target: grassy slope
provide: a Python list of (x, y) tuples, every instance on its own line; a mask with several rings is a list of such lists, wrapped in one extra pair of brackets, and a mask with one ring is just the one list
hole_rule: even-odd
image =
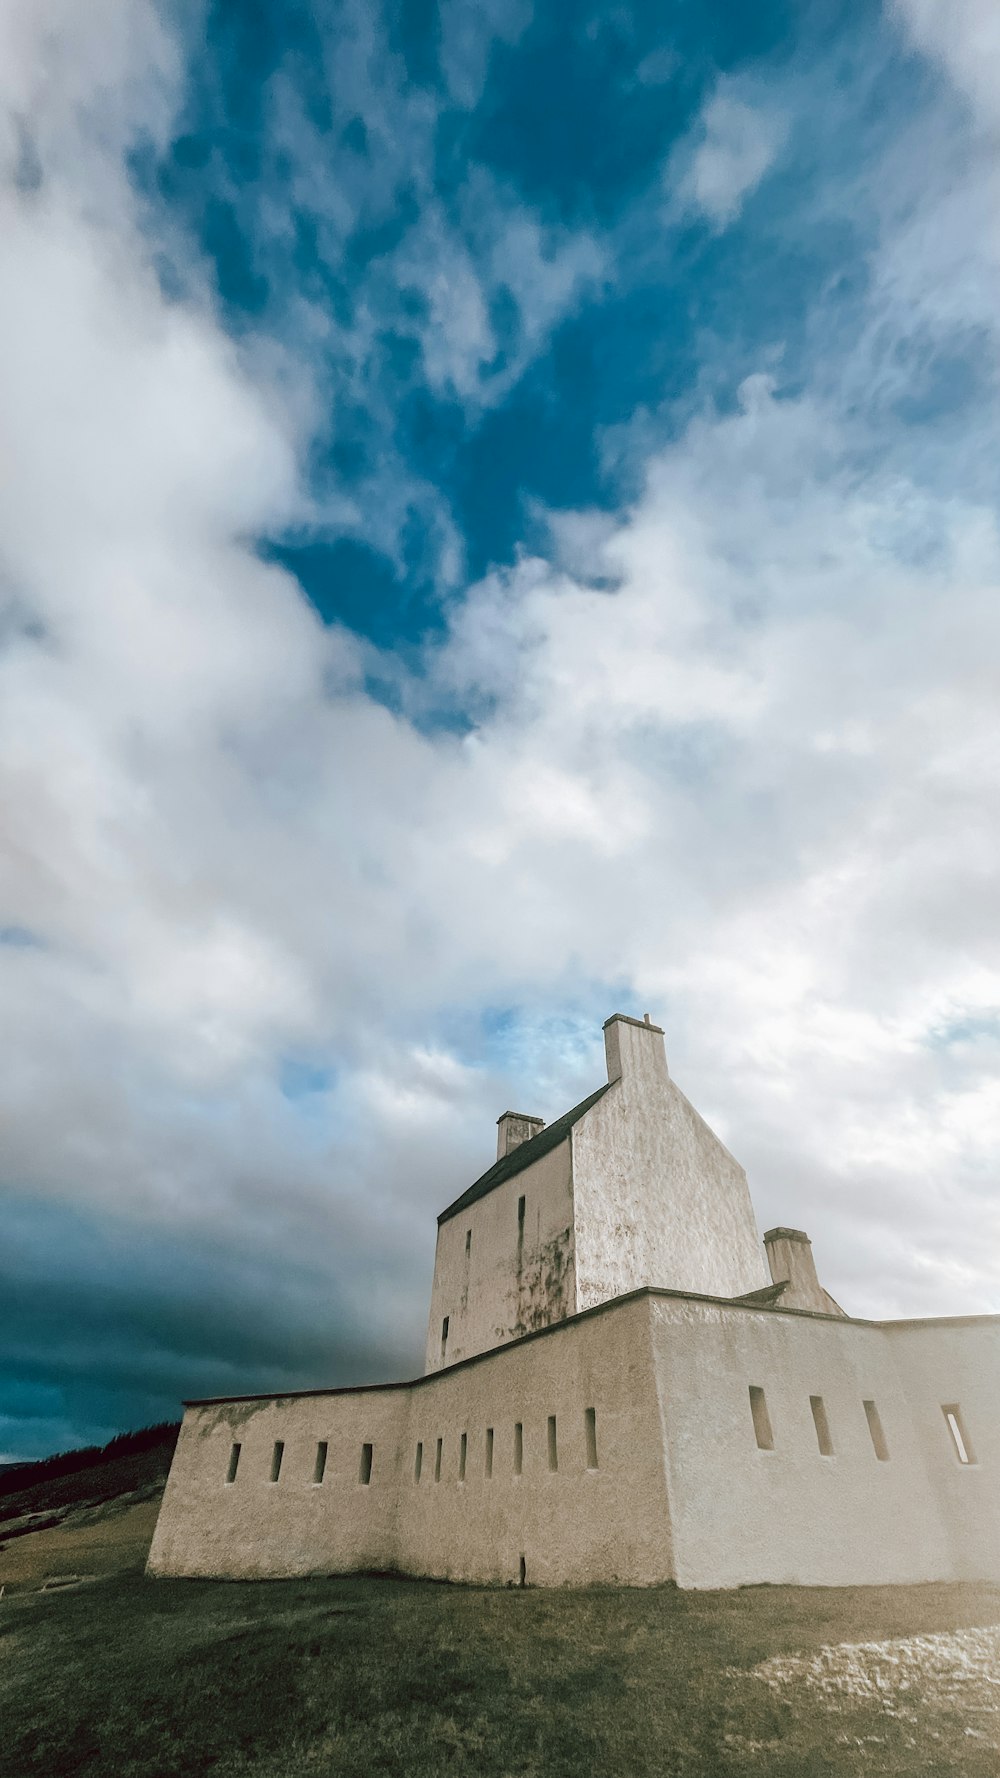
[(1000, 1620), (1000, 1589), (987, 1587), (841, 1590), (755, 1589), (723, 1594), (614, 1590), (584, 1592), (496, 1591), (360, 1577), (301, 1583), (146, 1582), (135, 1572), (72, 1591), (23, 1593), (0, 1602), (0, 1770), (4, 1778), (83, 1773), (89, 1778), (236, 1778), (311, 1778), (315, 1775), (419, 1774), (421, 1778), (590, 1778), (627, 1773), (647, 1778), (804, 1778), (811, 1774), (994, 1778), (1000, 1766), (998, 1718), (979, 1716), (971, 1733), (965, 1705), (925, 1707), (918, 1697), (907, 1715), (890, 1714), (882, 1701), (842, 1699), (825, 1708), (804, 1692), (775, 1696), (748, 1670), (774, 1653)]
[[(357, 1576), (300, 1583), (148, 1582), (141, 1576), (170, 1445), (166, 1446), (113, 1452), (106, 1462), (33, 1480), (2, 1500), (22, 1517), (0, 1520), (0, 1584), (0, 1778), (317, 1778), (377, 1774), (461, 1778), (806, 1778), (995, 1778), (1000, 1766), (1000, 1635), (986, 1639), (977, 1677), (969, 1675), (967, 1645), (944, 1649), (944, 1685), (939, 1644), (900, 1667), (894, 1649), (878, 1656), (876, 1689), (817, 1692), (800, 1671), (773, 1690), (751, 1671), (765, 1660), (822, 1648), (1000, 1622), (1000, 1587), (819, 1590), (765, 1588), (718, 1594), (683, 1594), (673, 1590), (497, 1591)], [(28, 1511), (60, 1515), (60, 1524), (10, 1538)], [(95, 1577), (68, 1590), (45, 1590), (52, 1576)], [(902, 1691), (892, 1675), (912, 1675)]]

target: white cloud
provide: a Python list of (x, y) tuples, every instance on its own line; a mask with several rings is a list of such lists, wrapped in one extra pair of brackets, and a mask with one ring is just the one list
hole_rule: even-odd
[(941, 64), (957, 87), (969, 100), (982, 122), (994, 127), (1000, 124), (1000, 14), (993, 0), (894, 0), (893, 11), (910, 35), (916, 47)]
[(673, 152), (665, 175), (671, 206), (680, 210), (701, 212), (718, 228), (723, 228), (736, 219), (748, 195), (758, 187), (781, 151), (787, 128), (783, 115), (761, 99), (749, 103), (732, 84), (722, 80), (711, 94), (690, 134)]
[[(12, 37), (35, 13), (7, 8), (7, 90), (28, 96), (44, 176), (37, 190), (8, 176), (0, 198), (0, 387), (5, 391), (0, 729), (5, 814), (0, 925), (37, 932), (37, 947), (0, 945), (0, 1095), (9, 1175), (25, 1190), (250, 1245), (288, 1278), (329, 1255), (330, 1327), (357, 1322), (365, 1289), (385, 1289), (385, 1324), (402, 1345), (418, 1328), (436, 1211), (489, 1157), (490, 1124), (510, 1091), (547, 1118), (599, 1080), (604, 985), (613, 981), (666, 1022), (674, 1072), (749, 1167), (762, 1220), (806, 1225), (827, 1284), (851, 1309), (881, 1312), (995, 1307), (1000, 960), (995, 919), (1000, 858), (993, 807), (1000, 756), (1000, 546), (994, 513), (975, 492), (935, 491), (923, 458), (874, 451), (864, 384), (911, 324), (912, 229), (933, 257), (938, 188), (888, 209), (872, 280), (873, 331), (792, 399), (762, 366), (729, 416), (705, 411), (649, 462), (641, 495), (619, 516), (562, 515), (550, 558), (527, 556), (472, 588), (418, 681), (397, 668), (404, 709), (459, 698), (478, 713), (473, 734), (427, 736), (365, 695), (362, 648), (320, 627), (289, 578), (261, 564), (242, 539), (301, 510), (296, 471), (310, 412), (236, 352), (204, 305), (162, 298), (121, 172), (121, 145), (146, 116), (145, 73), (167, 107), (171, 64), (152, 25), (115, 80), (131, 97), (106, 141), (69, 73), (38, 75), (48, 52)], [(539, 335), (595, 266), (580, 249), (510, 217), (494, 241)], [(937, 328), (990, 321), (977, 299), (990, 252), (959, 205), (938, 260)], [(718, 220), (763, 173), (760, 144), (690, 188)], [(308, 1116), (278, 1088), (285, 1057), (318, 1057), (337, 1074)], [(519, 1007), (509, 1069), (481, 1035), (482, 1010)], [(710, 112), (704, 144), (751, 141)], [(979, 415), (974, 447), (995, 462), (996, 420)], [(92, 26), (118, 44), (119, 7)]]

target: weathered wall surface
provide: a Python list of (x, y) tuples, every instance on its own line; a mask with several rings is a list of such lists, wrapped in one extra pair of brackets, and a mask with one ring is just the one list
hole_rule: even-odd
[[(400, 1565), (413, 1572), (484, 1581), (516, 1581), (523, 1553), (528, 1583), (546, 1585), (620, 1581), (640, 1585), (672, 1578), (672, 1559), (659, 1432), (659, 1411), (651, 1369), (646, 1304), (640, 1299), (509, 1347), (497, 1355), (430, 1379), (413, 1391), (409, 1428), (409, 1483), (399, 1493)], [(594, 1409), (598, 1467), (587, 1468), (585, 1412)], [(548, 1416), (555, 1416), (558, 1470), (549, 1469)], [(423, 1441), (424, 1473), (420, 1485), (411, 1483), (416, 1440)], [(515, 1425), (523, 1426), (523, 1473), (514, 1474)], [(442, 1480), (433, 1481), (433, 1461), (438, 1437), (443, 1439)], [(462, 1432), (468, 1437), (465, 1483), (458, 1480)], [(493, 1475), (486, 1478), (487, 1431), (493, 1427)]]
[(629, 1020), (615, 1019), (607, 1028), (609, 1075), (617, 1084), (585, 1114), (572, 1130), (577, 1306), (581, 1309), (647, 1285), (732, 1297), (766, 1286), (770, 1282), (744, 1172), (669, 1077), (660, 1030)]
[[(657, 1399), (650, 1361), (648, 1311), (642, 1298), (400, 1388), (193, 1407), (187, 1411), (150, 1556), (151, 1573), (251, 1577), (305, 1575), (372, 1567), (479, 1582), (517, 1582), (523, 1556), (527, 1582), (545, 1585), (619, 1581), (641, 1585), (673, 1575)], [(330, 1446), (323, 1484), (312, 1482), (317, 1442)], [(593, 1409), (598, 1466), (589, 1467), (585, 1415)], [(236, 1481), (225, 1482), (232, 1442), (242, 1443)], [(371, 1482), (359, 1480), (364, 1441), (373, 1445)], [(280, 1479), (269, 1481), (274, 1442), (285, 1444)], [(522, 1425), (521, 1474), (515, 1473), (515, 1426)], [(549, 1417), (555, 1417), (555, 1468), (550, 1468)], [(487, 1431), (492, 1427), (492, 1474), (487, 1475)], [(420, 1478), (416, 1476), (417, 1441), (423, 1445)], [(466, 1437), (464, 1478), (460, 1472), (463, 1433)]]
[[(398, 1387), (195, 1406), (185, 1417), (150, 1556), (152, 1573), (244, 1577), (322, 1574), (372, 1568), (475, 1582), (517, 1582), (523, 1557), (529, 1584), (656, 1583), (705, 1588), (767, 1582), (808, 1585), (879, 1584), (1000, 1577), (1000, 1321), (876, 1325), (646, 1291), (490, 1353)], [(957, 1403), (976, 1462), (961, 1465), (941, 1408)], [(774, 1448), (759, 1449), (749, 1398), (750, 1387), (763, 1391)], [(889, 1457), (879, 1461), (864, 1402), (875, 1402)], [(822, 1455), (810, 1396), (820, 1398), (832, 1452)], [(324, 1481), (313, 1481), (320, 1440), (329, 1445)], [(276, 1440), (285, 1444), (280, 1478), (269, 1480)], [(236, 1480), (226, 1481), (232, 1443), (242, 1445)], [(588, 1448), (587, 1410), (593, 1410), (597, 1462)], [(362, 1449), (372, 1445), (371, 1481), (362, 1480)], [(555, 1468), (550, 1453), (549, 1416), (555, 1417)], [(522, 1428), (520, 1473), (516, 1473), (516, 1425)]]
[[(570, 1145), (568, 1139), (439, 1227), (428, 1327), (426, 1370), (432, 1371), (531, 1332), (573, 1314), (576, 1309)], [(445, 1316), (449, 1321), (447, 1347), (442, 1353), (442, 1327)], [(519, 1221), (518, 1206), (520, 1198), (526, 1199), (523, 1224)]]
[[(651, 1298), (654, 1355), (663, 1415), (667, 1484), (679, 1586), (722, 1587), (759, 1582), (817, 1585), (904, 1583), (1000, 1575), (1000, 1499), (995, 1480), (959, 1471), (938, 1401), (968, 1400), (977, 1425), (990, 1426), (989, 1452), (1000, 1466), (995, 1430), (1000, 1380), (996, 1328), (981, 1323), (958, 1342), (940, 1325), (926, 1323), (916, 1352), (907, 1333), (838, 1319)], [(774, 1442), (773, 1450), (758, 1449), (749, 1400), (750, 1386), (763, 1389)], [(887, 1462), (877, 1457), (863, 1404), (875, 1401), (889, 1452)], [(810, 1401), (813, 1395), (822, 1399), (834, 1454), (822, 1456)]]
[[(289, 1397), (191, 1407), (186, 1410), (150, 1553), (150, 1573), (256, 1578), (392, 1568), (396, 1558), (395, 1491), (401, 1458), (400, 1433), (407, 1411), (406, 1385), (394, 1389)], [(312, 1483), (318, 1441), (328, 1441), (327, 1465), (322, 1485)], [(366, 1442), (373, 1446), (372, 1479), (367, 1486), (360, 1481), (362, 1448)], [(273, 1448), (278, 1439), (285, 1445), (279, 1480), (270, 1482)], [(236, 1441), (241, 1447), (237, 1476), (231, 1486), (226, 1480), (231, 1448)]]
[[(889, 1323), (887, 1338), (912, 1415), (914, 1432), (937, 1505), (948, 1535), (952, 1574), (959, 1579), (1000, 1576), (1000, 1319)], [(944, 1406), (957, 1404), (976, 1461), (965, 1466), (960, 1462), (943, 1413)]]

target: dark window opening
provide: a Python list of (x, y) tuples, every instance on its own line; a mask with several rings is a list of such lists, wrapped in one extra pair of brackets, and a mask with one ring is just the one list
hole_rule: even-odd
[(877, 1459), (884, 1462), (889, 1460), (889, 1450), (876, 1404), (873, 1400), (865, 1400), (863, 1404), (873, 1447)]
[(231, 1448), (226, 1479), (227, 1485), (235, 1482), (238, 1468), (241, 1450), (241, 1445), (238, 1443), (234, 1443)]
[(418, 1484), (421, 1478), (423, 1456), (423, 1442), (418, 1442), (416, 1446), (414, 1470), (414, 1479)]
[(443, 1438), (439, 1437), (436, 1442), (434, 1478), (435, 1482), (439, 1482), (441, 1477), (442, 1458), (443, 1446)]
[(446, 1355), (449, 1334), (450, 1318), (445, 1316), (442, 1323), (441, 1338), (441, 1358), (443, 1362)]
[(526, 1200), (525, 1196), (520, 1196), (518, 1200), (518, 1216), (519, 1234), (523, 1234), (525, 1218)]
[(514, 1435), (513, 1473), (517, 1476), (522, 1475), (523, 1459), (523, 1427), (521, 1422), (515, 1424)]
[(598, 1466), (598, 1458), (596, 1434), (596, 1418), (595, 1409), (591, 1407), (585, 1410), (586, 1467), (590, 1470), (596, 1470)]
[(371, 1482), (373, 1463), (373, 1445), (367, 1441), (362, 1447), (359, 1476), (359, 1482), (366, 1485)]
[(276, 1441), (273, 1448), (270, 1477), (271, 1483), (278, 1483), (285, 1449), (283, 1441)]
[(467, 1433), (463, 1432), (460, 1438), (459, 1471), (459, 1481), (464, 1483), (466, 1476), (467, 1454), (467, 1448), (468, 1444)]
[(556, 1471), (558, 1467), (556, 1416), (548, 1416), (547, 1431), (547, 1443), (548, 1467), (550, 1471)]
[(821, 1396), (810, 1396), (810, 1403), (820, 1454), (827, 1456), (835, 1455), (834, 1448), (824, 1401)]
[(491, 1478), (493, 1473), (494, 1430), (491, 1426), (486, 1432), (485, 1467), (485, 1474), (487, 1478)]
[(328, 1455), (328, 1441), (318, 1441), (313, 1476), (314, 1485), (323, 1484)]
[(519, 1587), (526, 1587), (526, 1561), (525, 1556), (521, 1554), (519, 1560)]
[(757, 1446), (762, 1450), (774, 1450), (774, 1437), (763, 1388), (758, 1386), (749, 1386), (749, 1395), (753, 1424)]

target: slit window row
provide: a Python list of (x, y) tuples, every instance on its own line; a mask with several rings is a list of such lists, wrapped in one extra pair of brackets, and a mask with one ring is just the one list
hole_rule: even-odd
[[(598, 1469), (598, 1457), (595, 1408), (589, 1407), (584, 1411), (584, 1428), (586, 1459), (585, 1467), (589, 1471)], [(559, 1450), (557, 1417), (552, 1415), (547, 1417), (545, 1450), (548, 1470), (555, 1473), (559, 1467)], [(524, 1430), (522, 1422), (515, 1422), (513, 1429), (511, 1467), (512, 1475), (519, 1476), (523, 1473), (524, 1455)], [(489, 1427), (484, 1430), (483, 1473), (486, 1479), (492, 1479), (494, 1472), (495, 1428)], [(469, 1433), (465, 1430), (459, 1435), (458, 1452), (458, 1481), (465, 1483), (469, 1468)], [(418, 1441), (415, 1448), (413, 1475), (415, 1482), (420, 1483), (423, 1471), (424, 1441)], [(434, 1480), (441, 1481), (444, 1441), (439, 1436), (435, 1443)]]
[[(942, 1404), (942, 1414), (951, 1439), (953, 1453), (962, 1466), (974, 1466), (977, 1461), (960, 1406), (956, 1403)], [(749, 1388), (749, 1400), (753, 1429), (758, 1450), (769, 1451), (775, 1450), (775, 1439), (764, 1388), (752, 1384)], [(811, 1395), (809, 1401), (819, 1454), (829, 1457), (835, 1456), (835, 1445), (823, 1396)], [(862, 1403), (873, 1451), (878, 1461), (887, 1462), (891, 1456), (876, 1401), (866, 1398)]]
[[(595, 1408), (585, 1409), (584, 1424), (587, 1470), (597, 1470), (598, 1464)], [(547, 1421), (546, 1447), (548, 1470), (558, 1471), (558, 1440), (556, 1415), (550, 1415)], [(323, 1440), (317, 1443), (311, 1479), (314, 1485), (322, 1485), (326, 1475), (329, 1453), (329, 1441)], [(523, 1422), (516, 1422), (513, 1429), (512, 1470), (514, 1475), (522, 1474), (524, 1447)], [(374, 1448), (371, 1442), (365, 1442), (361, 1448), (358, 1479), (361, 1484), (370, 1484), (372, 1476)], [(279, 1440), (274, 1442), (271, 1455), (269, 1479), (274, 1485), (280, 1481), (284, 1463), (285, 1443)], [(486, 1479), (491, 1479), (494, 1471), (495, 1429), (489, 1426), (485, 1432), (483, 1471)], [(464, 1483), (467, 1477), (469, 1456), (469, 1434), (464, 1430), (459, 1437), (458, 1480)], [(236, 1483), (243, 1446), (235, 1441), (230, 1448), (226, 1478), (227, 1485)], [(433, 1475), (436, 1482), (441, 1481), (445, 1440), (440, 1435), (434, 1444)], [(413, 1478), (417, 1484), (421, 1481), (424, 1465), (424, 1443), (421, 1439), (415, 1446)]]

